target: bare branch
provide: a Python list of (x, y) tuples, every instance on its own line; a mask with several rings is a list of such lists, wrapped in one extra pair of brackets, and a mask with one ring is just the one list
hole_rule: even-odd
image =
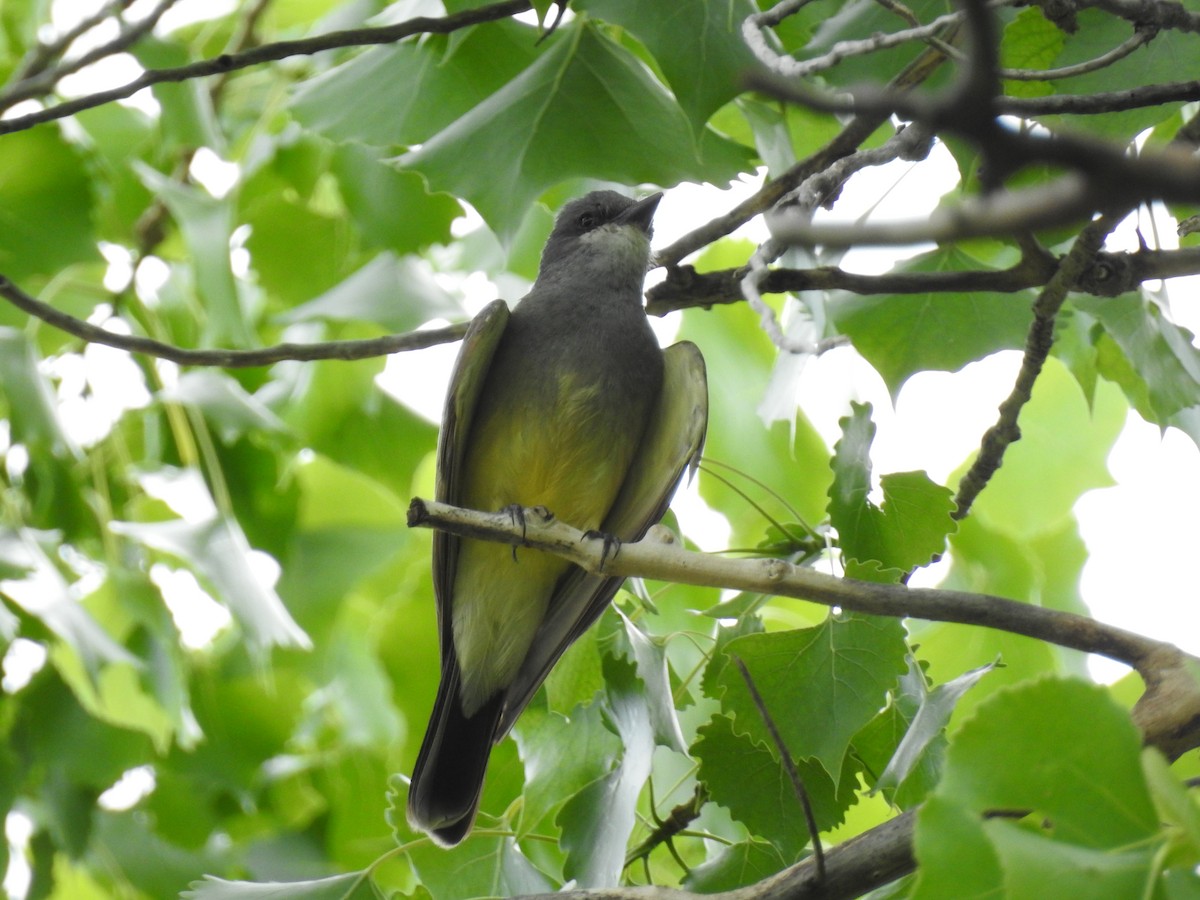
[(959, 484), (954, 515), (956, 519), (964, 519), (976, 498), (1001, 464), (1008, 446), (1021, 437), (1018, 420), (1021, 409), (1031, 399), (1033, 387), (1051, 349), (1056, 318), (1070, 288), (1093, 263), (1107, 235), (1123, 217), (1123, 213), (1094, 221), (1083, 230), (1034, 305), (1034, 318), (1028, 333), (1022, 365), (1010, 395), (1000, 406), (1000, 418), (983, 436), (979, 454)]
[(994, 596), (960, 591), (922, 588), (838, 578), (777, 559), (735, 559), (688, 551), (678, 544), (667, 529), (655, 528), (644, 540), (621, 544), (617, 554), (606, 553), (603, 537), (586, 537), (584, 533), (535, 509), (526, 509), (524, 527), (505, 512), (484, 513), (415, 498), (409, 509), (409, 526), (433, 527), (457, 535), (537, 548), (564, 558), (597, 575), (644, 578), (797, 598), (853, 611), (902, 618), (908, 617), (989, 627), (1112, 658), (1135, 667), (1162, 647), (1172, 646), (1082, 616)]
[(178, 82), (211, 75), (220, 75), (272, 61), (346, 47), (389, 44), (420, 33), (449, 33), (475, 24), (502, 19), (532, 8), (530, 0), (503, 0), (492, 5), (466, 10), (440, 18), (416, 17), (390, 26), (350, 29), (302, 39), (269, 43), (237, 54), (226, 54), (174, 68), (146, 70), (140, 77), (121, 87), (70, 100), (41, 111), (0, 121), (0, 135), (21, 131), (42, 123), (67, 117), (76, 113), (129, 97), (143, 89), (159, 83)]
[[(809, 291), (845, 291), (861, 295), (988, 292), (1013, 293), (1044, 285), (1058, 270), (1057, 258), (1047, 253), (1026, 253), (1018, 263), (1006, 269), (922, 272), (894, 271), (878, 275), (865, 275), (830, 266), (807, 269), (770, 269), (757, 286), (761, 294)], [(1147, 250), (1098, 253), (1093, 264), (1084, 270), (1071, 290), (1110, 298), (1136, 289), (1146, 281), (1200, 274), (1200, 248), (1192, 247), (1173, 250)], [(698, 274), (691, 265), (670, 269), (667, 279), (648, 291), (647, 313), (660, 316), (681, 309), (738, 303), (744, 299), (742, 282), (750, 266)]]
[[(837, 578), (775, 558), (734, 559), (685, 550), (669, 530), (657, 525), (640, 541), (621, 544), (613, 555), (604, 536), (587, 535), (538, 508), (527, 509), (521, 522), (505, 511), (487, 514), (414, 497), (408, 512), (409, 527), (432, 527), (460, 536), (536, 548), (561, 557), (596, 575), (636, 577), (801, 599), (847, 610), (897, 618), (915, 618), (992, 628), (1103, 656), (1134, 667), (1147, 685), (1132, 714), (1146, 741), (1173, 759), (1200, 745), (1200, 660), (1167, 643), (1047, 606), (1037, 606), (992, 595)], [(828, 853), (829, 882), (834, 880), (836, 848)], [(744, 897), (784, 896), (748, 889)], [(844, 896), (834, 892), (802, 895), (825, 897)], [(815, 885), (815, 873), (810, 872), (807, 883)]]
[(243, 350), (183, 348), (141, 336), (115, 333), (66, 314), (26, 294), (0, 274), (0, 295), (20, 309), (54, 327), (85, 341), (167, 360), (183, 365), (234, 368), (262, 367), (286, 360), (309, 361), (328, 359), (351, 360), (377, 357), (403, 351), (416, 350), (461, 339), (467, 328), (466, 323), (376, 338), (306, 344), (283, 343), (269, 347)]
[(1091, 0), (1090, 4), (1125, 19), (1137, 25), (1152, 25), (1164, 30), (1169, 29), (1200, 34), (1200, 14), (1189, 11), (1181, 4), (1167, 0)]

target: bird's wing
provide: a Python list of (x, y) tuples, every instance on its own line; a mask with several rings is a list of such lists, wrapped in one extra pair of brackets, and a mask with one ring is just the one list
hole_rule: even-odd
[[(461, 485), (459, 476), (478, 399), (509, 318), (509, 309), (503, 300), (496, 300), (487, 305), (472, 321), (463, 339), (447, 391), (437, 451), (436, 500), (454, 505), (460, 504)], [(436, 529), (433, 534), (433, 581), (437, 600), (439, 633), (444, 668), (454, 660), (450, 604), (460, 539)]]
[[(638, 540), (662, 517), (685, 470), (693, 473), (700, 460), (707, 426), (708, 398), (705, 364), (698, 348), (690, 342), (680, 342), (667, 349), (664, 355), (664, 379), (659, 401), (648, 423), (647, 430), (618, 496), (601, 529), (625, 541)], [(563, 652), (597, 619), (625, 579), (590, 575), (574, 565), (561, 579), (517, 678), (509, 688), (504, 714), (496, 733), (497, 741), (506, 734)]]

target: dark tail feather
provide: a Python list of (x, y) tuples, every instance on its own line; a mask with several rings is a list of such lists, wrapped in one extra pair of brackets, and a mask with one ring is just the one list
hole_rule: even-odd
[(470, 718), (463, 715), (458, 697), (458, 677), (456, 671), (444, 671), (427, 731), (421, 747), (411, 780), (407, 814), (410, 825), (428, 834), (441, 845), (452, 846), (460, 842), (470, 830), (476, 814), (488, 761), (503, 708), (504, 691), (499, 692)]

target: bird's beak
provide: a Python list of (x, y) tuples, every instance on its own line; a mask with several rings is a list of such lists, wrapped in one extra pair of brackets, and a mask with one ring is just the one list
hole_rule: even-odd
[(614, 220), (615, 224), (634, 224), (645, 233), (650, 234), (652, 220), (658, 204), (662, 197), (662, 192), (657, 192), (642, 199), (618, 215)]

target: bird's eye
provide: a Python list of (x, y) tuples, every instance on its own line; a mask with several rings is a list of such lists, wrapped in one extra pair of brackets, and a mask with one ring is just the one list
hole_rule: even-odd
[(585, 212), (580, 215), (578, 219), (578, 223), (581, 228), (585, 230), (589, 230), (596, 226), (597, 222), (597, 218), (595, 214), (589, 212)]

